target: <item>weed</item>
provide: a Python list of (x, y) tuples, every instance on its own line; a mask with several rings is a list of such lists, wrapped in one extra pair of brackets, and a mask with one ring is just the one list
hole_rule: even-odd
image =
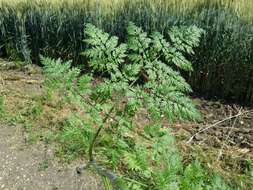
[(42, 114), (43, 110), (43, 107), (39, 102), (37, 103), (31, 108), (30, 113), (29, 112), (30, 117), (35, 118), (36, 118)]
[(40, 163), (39, 162), (38, 171), (46, 171), (44, 170), (48, 169), (49, 165), (49, 160), (45, 159), (47, 160), (45, 160)]
[[(198, 120), (200, 115), (186, 94), (192, 90), (181, 75), (180, 71), (188, 72), (192, 70), (191, 62), (186, 59), (185, 54), (193, 54), (193, 48), (199, 44), (199, 39), (203, 31), (195, 27), (174, 27), (168, 33), (167, 38), (157, 32), (149, 35), (131, 22), (128, 28), (128, 39), (126, 43), (119, 43), (118, 38), (110, 35), (90, 24), (86, 25), (85, 32), (88, 49), (83, 53), (89, 61), (89, 65), (92, 70), (92, 74), (81, 75), (81, 70), (72, 67), (70, 62), (62, 63), (61, 59), (55, 60), (42, 57), (46, 77), (45, 85), (51, 92), (63, 95), (63, 101), (69, 104), (77, 106), (79, 111), (67, 119), (57, 137), (61, 145), (58, 153), (70, 160), (79, 155), (86, 155), (90, 161), (87, 167), (93, 168), (96, 172), (105, 178), (104, 182), (108, 188), (125, 189), (155, 189), (159, 190), (178, 189), (203, 189), (207, 187), (214, 190), (215, 184), (224, 184), (221, 180), (211, 181), (212, 176), (199, 163), (195, 162), (186, 167), (182, 164), (182, 159), (174, 143), (174, 139), (168, 129), (164, 129), (160, 123), (163, 115), (171, 122), (178, 120)], [(147, 110), (147, 116), (150, 121), (144, 128), (139, 128), (135, 123), (134, 118), (140, 110)], [(92, 81), (96, 73), (100, 73), (103, 79), (96, 85), (92, 85)]]
[(62, 131), (58, 134), (57, 135), (56, 139), (63, 145), (61, 149), (57, 154), (60, 155), (69, 161), (75, 158), (79, 155), (83, 155), (87, 154), (87, 151), (90, 140), (93, 134), (93, 130), (90, 124), (85, 123), (81, 117), (77, 115), (72, 115), (63, 125)]

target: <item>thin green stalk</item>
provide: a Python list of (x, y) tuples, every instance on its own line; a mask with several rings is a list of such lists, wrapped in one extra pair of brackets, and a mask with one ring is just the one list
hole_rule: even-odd
[(93, 152), (94, 146), (98, 137), (102, 130), (104, 126), (104, 125), (110, 116), (114, 109), (114, 106), (111, 107), (111, 108), (104, 118), (102, 124), (101, 124), (93, 138), (91, 143), (89, 147), (89, 161), (92, 162), (94, 161)]

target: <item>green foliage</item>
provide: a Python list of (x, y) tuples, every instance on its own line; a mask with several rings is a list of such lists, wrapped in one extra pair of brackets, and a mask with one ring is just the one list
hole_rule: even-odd
[[(184, 94), (191, 92), (191, 89), (179, 72), (174, 70), (175, 68), (187, 71), (193, 70), (191, 64), (183, 55), (183, 51), (193, 53), (192, 48), (198, 45), (202, 30), (192, 27), (188, 29), (173, 28), (169, 33), (173, 45), (166, 41), (162, 34), (156, 32), (152, 34), (150, 39), (142, 29), (137, 27), (131, 22), (128, 29), (128, 40), (127, 44), (128, 50), (128, 54), (126, 51), (126, 45), (122, 44), (118, 45), (118, 41), (116, 40), (114, 46), (106, 45), (113, 43), (109, 40), (109, 34), (105, 33), (91, 25), (87, 25), (85, 30), (88, 37), (89, 38), (85, 40), (91, 48), (87, 50), (84, 54), (91, 58), (90, 63), (94, 71), (99, 72), (101, 68), (111, 75), (109, 84), (105, 82), (99, 89), (104, 92), (103, 96), (111, 96), (112, 88), (119, 91), (124, 90), (124, 93), (131, 96), (140, 96), (146, 101), (142, 101), (154, 116), (165, 114), (172, 122), (176, 119), (194, 119), (200, 117), (191, 102)], [(135, 107), (140, 104), (139, 97), (135, 100), (131, 97), (125, 109), (136, 109)], [(145, 85), (139, 85), (132, 87), (137, 81), (142, 81)], [(111, 66), (105, 69), (107, 60), (110, 66), (113, 63), (113, 70)], [(186, 34), (189, 40), (177, 37), (182, 36)], [(115, 82), (117, 89), (114, 88), (111, 82)], [(100, 45), (105, 50), (100, 49), (97, 44), (104, 44)], [(106, 44), (99, 39), (103, 39), (104, 37)], [(115, 55), (112, 62), (111, 55)], [(184, 48), (179, 47), (180, 42)], [(109, 87), (103, 85), (105, 84), (111, 85)], [(115, 37), (111, 37), (111, 39), (118, 39)], [(97, 55), (99, 51), (102, 55)], [(130, 63), (126, 62), (130, 59)], [(122, 68), (122, 63), (125, 63)], [(106, 89), (101, 89), (102, 87)]]
[[(70, 62), (62, 63), (62, 61), (42, 57), (42, 61), (47, 78), (44, 85), (52, 92), (62, 96), (65, 103), (76, 106), (79, 114), (72, 115), (63, 125), (57, 138), (62, 146), (59, 154), (66, 154), (69, 160), (78, 155), (88, 155), (91, 164), (97, 172), (107, 178), (104, 182), (108, 185), (108, 178), (112, 186), (118, 189), (155, 189), (159, 190), (182, 189), (186, 186), (190, 190), (196, 187), (204, 189), (204, 185), (212, 185), (206, 176), (206, 171), (199, 165), (190, 164), (186, 169), (182, 163), (182, 159), (174, 143), (174, 139), (168, 129), (163, 128), (159, 121), (163, 114), (172, 122), (178, 119), (198, 119), (199, 114), (186, 94), (192, 90), (180, 74), (180, 70), (190, 71), (191, 63), (182, 55), (187, 52), (192, 53), (191, 49), (198, 44), (198, 39), (203, 31), (194, 28), (195, 33), (191, 31), (193, 36), (187, 33), (187, 29), (175, 28), (168, 33), (169, 41), (158, 32), (149, 35), (131, 23), (128, 28), (128, 40), (126, 44), (120, 44), (117, 38), (106, 33), (90, 24), (86, 25), (85, 31), (88, 48), (83, 54), (88, 58), (93, 73), (88, 75), (81, 75), (81, 70), (70, 67)], [(135, 116), (143, 110), (147, 110), (150, 121), (142, 130), (136, 125)], [(186, 32), (190, 40), (179, 38), (184, 41), (183, 48), (173, 44), (182, 42), (173, 40)], [(98, 163), (115, 172), (118, 176), (106, 175), (104, 170), (96, 164)], [(102, 73), (101, 80), (95, 85), (90, 84), (95, 80), (94, 74)], [(181, 53), (183, 62), (175, 61), (173, 57)], [(194, 179), (196, 184), (191, 186), (188, 182)]]
[(191, 53), (193, 53), (192, 48), (198, 45), (202, 30), (192, 27), (188, 30), (195, 29), (191, 36), (188, 34), (189, 39), (181, 39), (175, 40), (177, 35), (182, 36), (186, 33), (185, 29), (175, 28), (168, 33), (173, 44), (168, 43), (163, 35), (157, 32), (153, 33), (150, 38), (147, 35), (142, 29), (137, 27), (132, 23), (128, 28), (130, 53), (129, 58), (136, 65), (140, 65), (140, 73), (144, 76), (147, 81), (144, 86), (152, 95), (152, 100), (147, 103), (148, 107), (154, 111), (156, 111), (157, 106), (172, 121), (176, 119), (175, 117), (182, 119), (193, 119), (198, 117), (197, 113), (187, 97), (184, 96), (184, 93), (191, 92), (191, 89), (184, 79), (177, 70), (191, 71), (192, 69), (191, 63), (184, 57), (182, 53), (185, 49), (179, 47), (179, 43), (184, 47), (188, 46), (188, 50), (191, 49)]
[(83, 155), (87, 154), (87, 150), (93, 134), (94, 132), (91, 125), (87, 123), (85, 123), (81, 117), (82, 116), (76, 115), (72, 115), (71, 117), (67, 119), (63, 125), (62, 131), (58, 134), (56, 138), (63, 146), (62, 146), (60, 151), (58, 151), (58, 154), (63, 154), (62, 156), (69, 161), (75, 158), (79, 155)]
[[(226, 184), (224, 182), (221, 178), (220, 176), (214, 175), (210, 177), (206, 170), (204, 170), (198, 162), (195, 162), (185, 168), (184, 174), (182, 180), (182, 189), (198, 189), (215, 190), (213, 189), (222, 190), (230, 190), (231, 188)], [(210, 181), (210, 183), (207, 183), (207, 181)]]
[[(41, 56), (41, 60), (44, 66), (44, 71), (46, 76), (45, 85), (45, 89), (46, 93), (44, 94), (44, 98), (47, 100), (56, 101), (58, 102), (54, 102), (55, 105), (60, 107), (64, 102), (65, 101), (63, 97), (67, 97), (72, 95), (67, 93), (74, 91), (73, 90), (73, 83), (80, 74), (80, 69), (76, 68), (71, 69), (71, 61), (66, 62), (63, 66), (61, 63), (62, 63), (61, 59), (54, 60)], [(60, 99), (55, 100), (54, 97), (55, 91), (60, 94), (62, 95)], [(84, 80), (83, 77), (82, 80)]]
[(110, 74), (111, 75), (111, 79), (115, 80), (119, 77), (121, 77), (121, 72), (120, 74), (119, 68), (124, 61), (124, 59), (126, 56), (126, 46), (127, 45), (123, 44), (118, 45), (118, 38), (114, 36), (112, 37), (107, 33), (105, 33), (101, 30), (90, 24), (86, 25), (85, 33), (89, 38), (83, 41), (92, 46), (92, 49), (87, 50), (82, 54), (90, 58), (90, 62), (89, 63), (92, 68), (93, 71), (96, 71), (102, 73)]
[(70, 61), (65, 63), (64, 65), (61, 64), (61, 60), (59, 59), (54, 62), (50, 59), (49, 58), (41, 57), (41, 59), (43, 63), (46, 75), (48, 76), (49, 75), (51, 77), (48, 77), (46, 83), (48, 83), (46, 86), (53, 89), (68, 90), (72, 87), (72, 83), (80, 73), (80, 69), (74, 68), (75, 69), (71, 69), (71, 63)]
[(39, 117), (43, 112), (43, 107), (41, 103), (39, 102), (37, 103), (36, 103), (30, 107), (29, 108), (27, 111), (26, 115), (31, 118), (35, 119)]

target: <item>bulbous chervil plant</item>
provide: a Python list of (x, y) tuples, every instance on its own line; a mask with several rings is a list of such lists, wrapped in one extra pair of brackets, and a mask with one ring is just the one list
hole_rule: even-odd
[[(84, 41), (91, 47), (82, 54), (89, 58), (89, 63), (93, 71), (107, 77), (102, 86), (107, 85), (107, 89), (114, 93), (118, 92), (127, 99), (127, 107), (143, 107), (148, 109), (150, 114), (158, 118), (162, 115), (166, 115), (171, 122), (177, 119), (195, 119), (199, 117), (198, 113), (189, 99), (185, 94), (191, 92), (191, 88), (180, 74), (180, 70), (188, 72), (192, 70), (192, 64), (184, 57), (184, 53), (193, 54), (193, 48), (198, 45), (201, 34), (203, 31), (194, 26), (188, 28), (184, 27), (180, 28), (176, 27), (172, 28), (168, 35), (169, 35), (170, 42), (167, 41), (162, 34), (155, 32), (148, 37), (146, 33), (132, 23), (128, 25), (128, 40), (126, 44), (119, 44), (117, 36), (110, 37), (110, 35), (90, 24), (86, 25), (85, 33), (88, 38)], [(114, 85), (118, 88), (112, 89)]]
[[(201, 35), (203, 31), (195, 26), (187, 27), (173, 27), (166, 35), (156, 32), (149, 35), (131, 22), (127, 28), (128, 40), (124, 43), (119, 43), (118, 37), (110, 35), (91, 24), (87, 24), (85, 28), (85, 42), (88, 47), (82, 54), (87, 58), (91, 73), (82, 75), (80, 69), (72, 68), (70, 62), (64, 63), (60, 61), (42, 57), (47, 78), (45, 82), (48, 97), (53, 93), (64, 94), (65, 102), (76, 105), (79, 111), (71, 116), (64, 124), (63, 131), (59, 136), (68, 151), (74, 151), (78, 154), (87, 153), (90, 163), (85, 167), (92, 167), (100, 174), (110, 181), (113, 189), (155, 189), (159, 190), (178, 189), (200, 189), (205, 186), (212, 188), (212, 180), (208, 180), (199, 164), (195, 163), (188, 166), (185, 171), (178, 151), (173, 143), (173, 139), (168, 130), (162, 127), (161, 120), (165, 116), (170, 123), (179, 120), (199, 120), (200, 115), (187, 95), (192, 89), (181, 75), (179, 71), (188, 72), (192, 71), (192, 64), (186, 59), (185, 55), (194, 53), (193, 48), (198, 46)], [(145, 124), (137, 124), (140, 113), (145, 114)], [(202, 174), (190, 179), (189, 176), (195, 176), (194, 171)], [(78, 172), (85, 168), (79, 167)]]

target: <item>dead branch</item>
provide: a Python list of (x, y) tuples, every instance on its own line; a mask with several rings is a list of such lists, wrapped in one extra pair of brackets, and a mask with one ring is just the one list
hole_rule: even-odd
[(187, 144), (190, 144), (196, 136), (206, 131), (219, 125), (222, 123), (223, 123), (230, 120), (238, 117), (249, 113), (253, 113), (253, 110), (248, 110), (244, 112), (240, 112), (237, 114), (226, 118), (211, 125), (203, 129), (202, 129), (196, 133), (192, 136), (191, 137), (187, 142)]
[[(232, 125), (229, 131), (225, 141), (226, 143), (228, 141), (230, 136), (232, 132), (235, 127), (236, 123), (238, 120), (239, 116), (234, 119), (236, 120), (234, 120)], [(221, 157), (223, 153), (222, 152), (225, 146), (225, 143), (224, 143), (221, 148), (219, 152), (219, 154), (217, 158), (217, 161), (220, 160)], [(238, 112), (238, 114), (241, 113), (241, 107)]]

